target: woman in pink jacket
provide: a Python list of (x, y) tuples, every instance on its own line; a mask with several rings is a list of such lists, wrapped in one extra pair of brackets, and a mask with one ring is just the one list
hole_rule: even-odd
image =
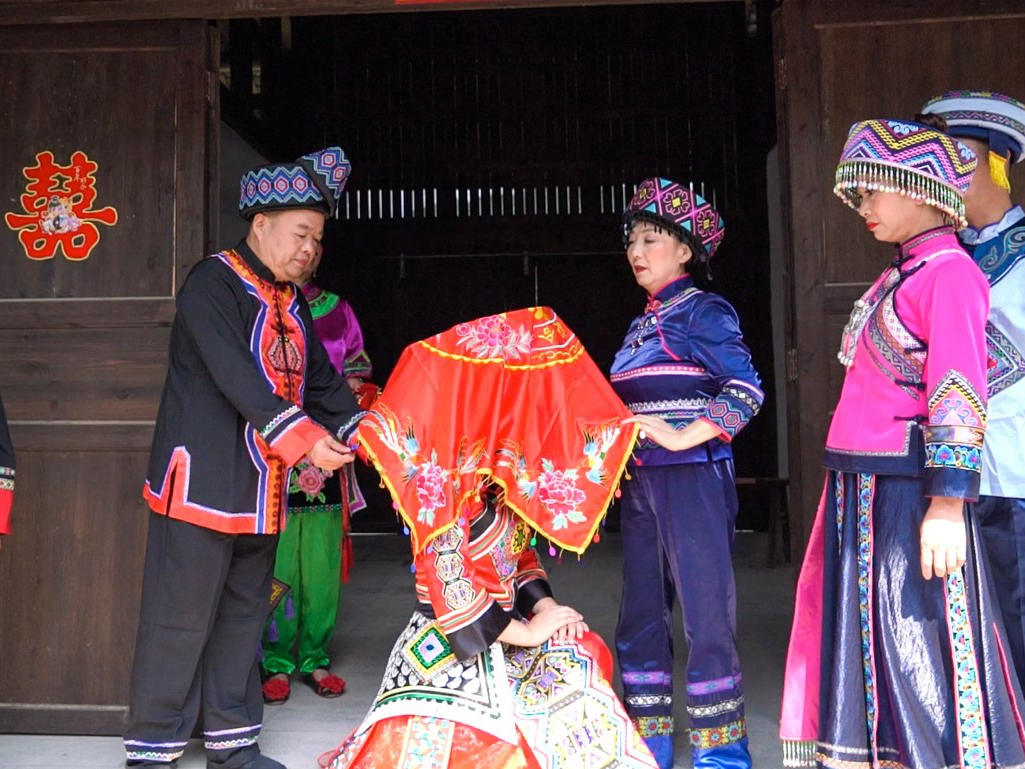
[(870, 119), (853, 125), (837, 168), (835, 193), (861, 215), (875, 239), (896, 244), (891, 262), (856, 304), (844, 332), (839, 357), (848, 370), (825, 444), (826, 483), (799, 581), (787, 667), (781, 727), (785, 766), (915, 769), (1012, 767), (1025, 761), (1018, 689), (984, 558), (977, 557), (977, 529), (964, 504), (977, 498), (986, 414), (986, 353), (987, 281), (958, 243), (954, 231), (965, 226), (963, 196), (976, 165), (974, 153), (960, 142), (918, 123)]

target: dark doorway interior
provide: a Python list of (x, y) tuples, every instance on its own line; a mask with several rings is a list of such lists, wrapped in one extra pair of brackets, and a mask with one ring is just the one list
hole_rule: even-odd
[[(405, 345), (472, 317), (535, 304), (552, 306), (579, 335), (600, 367), (607, 368), (631, 318), (643, 309), (644, 298), (625, 266), (618, 218), (637, 181), (654, 174), (693, 182), (715, 200), (727, 222), (727, 238), (714, 260), (712, 288), (735, 304), (767, 392), (766, 408), (734, 445), (739, 476), (776, 476), (777, 462), (765, 159), (776, 138), (769, 3), (732, 2), (222, 21), (222, 114), (227, 122), (269, 159), (291, 158), (324, 144), (341, 144), (354, 166), (338, 220), (329, 223), (326, 254), (317, 282), (350, 299), (361, 322), (378, 379), (382, 383)], [(368, 513), (354, 521), (357, 531), (395, 528), (382, 490)], [(739, 526), (762, 529), (766, 524), (761, 504), (743, 504)]]

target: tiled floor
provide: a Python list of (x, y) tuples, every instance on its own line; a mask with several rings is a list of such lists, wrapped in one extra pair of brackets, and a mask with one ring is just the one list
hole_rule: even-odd
[[(295, 680), (290, 700), (285, 705), (266, 709), (260, 745), (263, 752), (294, 769), (315, 769), (317, 756), (338, 744), (361, 720), (377, 690), (387, 656), (412, 607), (412, 579), (408, 569), (408, 544), (399, 537), (359, 537), (356, 541), (356, 562), (350, 582), (344, 587), (338, 629), (332, 645), (335, 672), (348, 680), (348, 692), (339, 699), (324, 700)], [(744, 676), (750, 744), (756, 768), (780, 766), (779, 742), (776, 736), (784, 655), (791, 616), (792, 578), (789, 565), (769, 570), (764, 566), (765, 534), (739, 534), (734, 562), (737, 574), (739, 639)], [(590, 549), (579, 565), (575, 556), (565, 558), (561, 564), (549, 563), (550, 578), (559, 600), (579, 608), (592, 627), (611, 644), (616, 620), (620, 585), (621, 553), (618, 535), (610, 534)], [(122, 745), (119, 738), (30, 735), (0, 735), (0, 769), (60, 768), (83, 769), (123, 767)], [(690, 766), (685, 733), (686, 715), (680, 698), (677, 705), (677, 767)], [(205, 761), (201, 743), (195, 740), (179, 763), (180, 769), (204, 769)], [(677, 682), (683, 681), (684, 643), (678, 638)]]

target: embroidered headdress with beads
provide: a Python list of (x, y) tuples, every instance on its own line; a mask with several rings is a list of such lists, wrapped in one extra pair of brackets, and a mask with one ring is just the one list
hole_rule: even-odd
[(699, 259), (706, 260), (712, 256), (722, 241), (725, 233), (724, 220), (708, 201), (695, 191), (692, 186), (685, 186), (664, 178), (649, 178), (639, 184), (624, 214), (624, 238), (628, 237), (631, 228), (637, 220), (646, 220), (666, 228), (690, 246)]
[(304, 155), (294, 162), (269, 164), (247, 171), (241, 179), (239, 209), (241, 216), (248, 220), (260, 212), (293, 208), (312, 208), (322, 210), (330, 216), (334, 214), (341, 194), (351, 171), (351, 165), (340, 147), (334, 146)]
[(895, 192), (937, 208), (959, 230), (966, 226), (963, 196), (970, 182), (978, 161), (971, 149), (946, 134), (915, 122), (884, 119), (873, 119), (852, 124), (836, 170), (834, 192), (852, 208), (858, 209), (858, 187), (876, 191)]

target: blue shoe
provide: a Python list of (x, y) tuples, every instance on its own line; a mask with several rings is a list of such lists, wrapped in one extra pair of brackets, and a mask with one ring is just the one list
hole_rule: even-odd
[(674, 744), (672, 735), (657, 735), (643, 738), (656, 761), (660, 769), (672, 769), (674, 762)]
[(748, 747), (748, 739), (746, 736), (737, 741), (726, 745), (709, 748), (692, 748), (692, 761), (694, 769), (751, 769), (752, 761)]

